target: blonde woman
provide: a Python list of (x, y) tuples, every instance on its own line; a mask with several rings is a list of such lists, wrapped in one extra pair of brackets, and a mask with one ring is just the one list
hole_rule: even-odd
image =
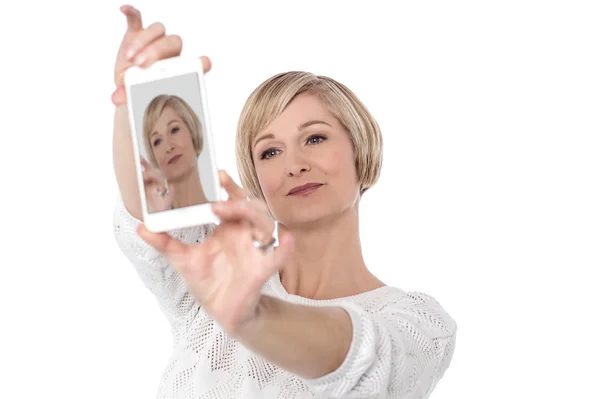
[[(222, 222), (217, 226), (199, 226), (161, 234), (150, 234), (141, 223), (129, 146), (122, 73), (133, 62), (148, 66), (157, 59), (179, 55), (182, 40), (175, 36), (167, 36), (161, 23), (143, 28), (139, 11), (127, 6), (122, 8), (129, 24), (116, 63), (116, 89), (112, 98), (116, 106), (115, 147), (115, 170), (121, 193), (115, 212), (115, 234), (120, 247), (137, 270), (147, 287), (155, 294), (172, 327), (174, 338), (173, 354), (158, 388), (158, 398), (265, 398), (427, 398), (449, 366), (455, 348), (456, 323), (432, 296), (386, 285), (367, 269), (360, 249), (358, 209), (361, 197), (377, 182), (381, 165), (381, 137), (378, 125), (361, 102), (348, 88), (332, 79), (302, 72), (282, 73), (267, 80), (251, 94), (241, 114), (237, 136), (237, 158), (244, 190), (223, 171), (220, 180), (230, 199), (212, 205)], [(279, 244), (275, 249), (271, 240), (277, 224)], [(211, 68), (209, 59), (201, 58), (206, 72)]]
[(142, 157), (141, 162), (144, 170), (143, 177), (146, 198), (148, 205), (149, 213), (182, 207), (200, 204), (208, 202), (201, 184), (198, 159), (203, 147), (202, 125), (198, 117), (191, 107), (179, 96), (163, 94), (152, 99), (145, 110), (142, 124), (144, 145), (150, 161)]

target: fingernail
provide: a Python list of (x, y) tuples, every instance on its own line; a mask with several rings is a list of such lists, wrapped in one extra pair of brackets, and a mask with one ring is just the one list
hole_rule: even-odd
[(146, 57), (143, 55), (138, 55), (135, 59), (134, 63), (139, 66), (140, 65), (141, 65), (146, 61)]

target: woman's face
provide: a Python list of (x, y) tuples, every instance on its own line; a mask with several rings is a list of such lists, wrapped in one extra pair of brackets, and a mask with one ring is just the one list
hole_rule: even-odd
[(288, 227), (305, 225), (341, 214), (354, 206), (359, 198), (359, 187), (356, 174), (353, 146), (348, 133), (339, 122), (326, 108), (316, 95), (308, 93), (302, 93), (291, 102), (279, 117), (257, 135), (252, 144), (252, 151), (259, 182), (268, 205), (273, 215), (279, 222)]
[(153, 128), (150, 134), (150, 143), (159, 168), (168, 180), (176, 180), (197, 166), (197, 156), (190, 132), (187, 126), (173, 108), (167, 106), (164, 109)]

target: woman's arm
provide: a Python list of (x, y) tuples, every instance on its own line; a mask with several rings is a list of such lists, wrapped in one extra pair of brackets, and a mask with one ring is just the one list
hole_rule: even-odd
[[(185, 330), (193, 319), (200, 306), (190, 294), (185, 281), (175, 268), (171, 266), (170, 261), (140, 238), (136, 231), (141, 222), (128, 212), (123, 201), (119, 198), (114, 209), (113, 230), (118, 246), (128, 261), (132, 264), (143, 283), (156, 298), (159, 306), (169, 321), (174, 332)], [(193, 244), (201, 242), (212, 233), (213, 225), (182, 228), (168, 233), (182, 242)]]
[(288, 303), (271, 297), (263, 296), (255, 321), (241, 330), (238, 339), (255, 353), (301, 377), (314, 393), (333, 398), (423, 398), (429, 395), (448, 367), (453, 354), (456, 336), (456, 324), (433, 298), (424, 294), (410, 293), (373, 313), (368, 313), (351, 303), (345, 303), (339, 307), (312, 307)]
[(267, 360), (301, 377), (308, 378), (317, 378), (332, 372), (340, 367), (347, 355), (353, 336), (352, 322), (350, 316), (344, 309), (337, 307), (312, 307), (289, 303), (268, 295), (262, 295), (256, 310), (256, 316), (234, 335), (240, 342)]
[(140, 197), (135, 165), (133, 146), (130, 134), (127, 105), (120, 105), (115, 108), (113, 135), (113, 164), (115, 175), (119, 189), (121, 199), (127, 211), (136, 219), (141, 220), (142, 216)]

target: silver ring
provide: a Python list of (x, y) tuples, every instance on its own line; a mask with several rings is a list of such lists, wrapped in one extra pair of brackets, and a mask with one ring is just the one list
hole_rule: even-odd
[(264, 244), (257, 240), (253, 240), (253, 243), (254, 247), (263, 251), (266, 253), (270, 253), (272, 252), (274, 248), (274, 244), (276, 243), (276, 238), (272, 237), (270, 241), (266, 244)]
[(164, 198), (165, 197), (166, 197), (169, 192), (168, 187), (164, 187), (166, 188), (161, 192), (160, 191), (159, 195)]

